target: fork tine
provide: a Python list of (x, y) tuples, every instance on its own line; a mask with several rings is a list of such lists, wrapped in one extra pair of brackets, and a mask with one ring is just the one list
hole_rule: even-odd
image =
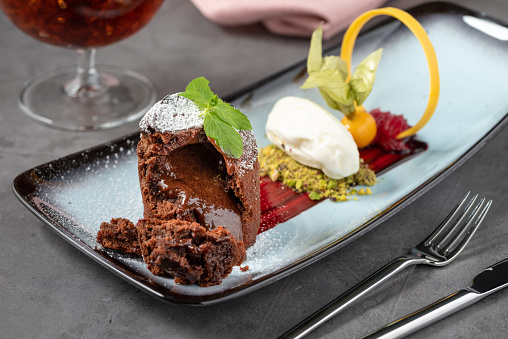
[[(469, 202), (466, 207), (461, 213), (459, 217), (455, 220), (455, 222), (453, 226), (440, 241), (437, 245), (437, 248), (441, 249), (444, 245), (444, 244), (448, 243), (449, 239), (455, 234), (456, 230), (460, 228), (462, 223), (467, 216), (469, 222), (469, 216), (468, 214), (471, 209), (474, 205), (474, 203), (478, 197), (477, 193)], [(474, 212), (479, 207), (477, 207), (472, 211)]]
[(453, 220), (462, 207), (470, 193), (471, 192), (467, 192), (466, 194), (461, 200), (449, 214), (442, 222), (439, 226), (424, 242), (425, 246), (429, 246), (430, 245), (442, 234), (449, 224), (451, 220)]
[[(463, 238), (464, 234), (468, 232), (470, 226), (476, 217), (479, 212), (481, 207), (483, 204), (486, 198), (482, 198), (478, 204), (475, 207), (472, 212), (468, 215), (467, 220), (465, 224), (460, 231), (455, 235), (453, 240), (449, 242), (449, 243), (444, 250), (446, 252), (450, 252), (450, 249), (454, 246)], [(445, 247), (444, 243), (445, 245), (444, 239), (437, 247), (441, 248)], [(449, 234), (448, 238), (450, 238), (452, 234)]]
[[(492, 203), (492, 200), (489, 200), (480, 213), (479, 213), (480, 209), (477, 209), (474, 214), (471, 218), (468, 223), (460, 233), (460, 234), (455, 237), (451, 244), (446, 247), (445, 251), (448, 252), (453, 249), (450, 256), (450, 261), (461, 252), (465, 247), (476, 231), (479, 227), (486, 215)], [(467, 232), (468, 227), (473, 221), (478, 213), (479, 215), (474, 224), (472, 228)], [(478, 208), (484, 202), (485, 198), (478, 204)]]

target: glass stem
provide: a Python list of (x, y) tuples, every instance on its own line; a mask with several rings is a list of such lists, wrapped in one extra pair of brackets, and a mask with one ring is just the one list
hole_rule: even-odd
[(89, 49), (76, 49), (77, 59), (77, 69), (76, 76), (71, 80), (64, 84), (64, 91), (68, 96), (76, 98), (92, 98), (103, 94), (106, 89), (101, 80), (101, 76), (97, 71), (95, 67), (95, 57), (96, 51), (93, 47)]

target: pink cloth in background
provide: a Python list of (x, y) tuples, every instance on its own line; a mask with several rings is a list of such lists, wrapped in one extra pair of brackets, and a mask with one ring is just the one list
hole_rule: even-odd
[(323, 33), (325, 40), (345, 29), (357, 16), (366, 11), (378, 7), (387, 0), (191, 0), (201, 13), (210, 20), (218, 24), (226, 26), (238, 26), (261, 22), (270, 31), (277, 34), (294, 36), (309, 37), (318, 26), (323, 21)]

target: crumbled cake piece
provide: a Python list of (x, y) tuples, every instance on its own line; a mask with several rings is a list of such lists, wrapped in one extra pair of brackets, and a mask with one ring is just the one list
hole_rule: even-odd
[(141, 254), (136, 227), (132, 222), (124, 218), (113, 218), (109, 223), (103, 222), (100, 226), (97, 236), (97, 242), (101, 244), (104, 248), (108, 248), (126, 253), (139, 255)]
[(234, 266), (239, 265), (245, 260), (246, 255), (244, 243), (239, 241), (221, 226), (211, 230), (207, 230), (198, 223), (175, 219), (171, 220), (151, 219), (141, 219), (137, 225), (142, 255), (149, 270), (156, 275), (166, 275), (175, 276), (175, 283), (186, 284), (196, 283), (201, 286), (208, 286), (220, 284), (224, 278), (230, 274)]

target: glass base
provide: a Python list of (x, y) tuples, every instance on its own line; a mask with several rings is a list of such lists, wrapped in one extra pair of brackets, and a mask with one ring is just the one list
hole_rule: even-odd
[(97, 66), (97, 70), (105, 87), (104, 91), (95, 96), (71, 97), (65, 93), (63, 86), (74, 78), (76, 74), (76, 67), (66, 67), (40, 74), (25, 83), (19, 98), (19, 104), (23, 111), (32, 118), (49, 126), (65, 130), (88, 130), (112, 128), (141, 117), (156, 102), (156, 95), (154, 86), (146, 77), (130, 70), (112, 66)]

